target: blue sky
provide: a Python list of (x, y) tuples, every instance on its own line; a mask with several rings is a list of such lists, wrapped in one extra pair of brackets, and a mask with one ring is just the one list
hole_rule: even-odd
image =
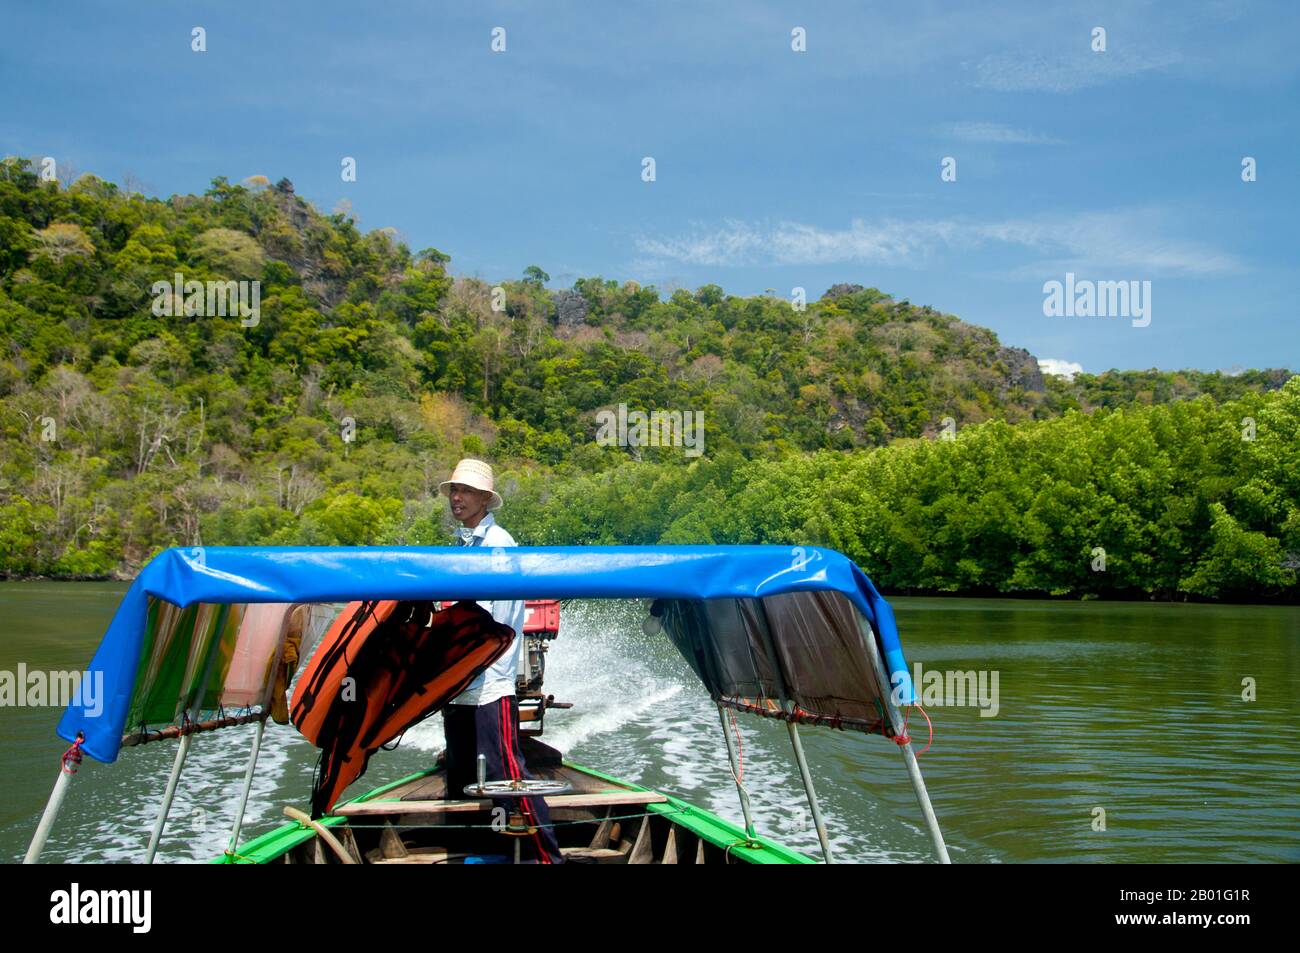
[[(690, 289), (711, 281), (738, 295), (804, 287), (812, 300), (835, 282), (859, 282), (992, 328), (1004, 342), (1086, 369), (1284, 367), (1300, 370), (1297, 243), (1300, 6), (1293, 3), (561, 3), (124, 3), (7, 4), (0, 36), (0, 153), (44, 157), (117, 181), (132, 175), (151, 195), (203, 191), (214, 176), (287, 178), (325, 213), (346, 198), (363, 228), (394, 227), (413, 249), (434, 246), (451, 255), (454, 272), (498, 281), (540, 264), (559, 288), (589, 274)], [(1043, 284), (1067, 274), (1096, 281), (1151, 281), (1150, 325), (1136, 328), (1128, 318), (1045, 317)], [(343, 156), (357, 159), (357, 182), (340, 180)], [(1241, 181), (1242, 157), (1257, 159), (1257, 181)], [(207, 53), (190, 50), (194, 26), (206, 29)], [(957, 181), (941, 182), (941, 161), (956, 158)], [(505, 28), (506, 51), (491, 51), (493, 27)], [(806, 30), (806, 53), (790, 49), (795, 27)], [(1092, 51), (1094, 27), (1106, 29), (1106, 51)], [(641, 180), (646, 155), (656, 162), (656, 181)]]

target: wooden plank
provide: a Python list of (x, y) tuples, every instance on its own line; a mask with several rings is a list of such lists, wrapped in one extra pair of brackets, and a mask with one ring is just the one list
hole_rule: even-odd
[(630, 851), (628, 860), (628, 864), (649, 864), (653, 862), (653, 857), (650, 833), (651, 816), (647, 815), (642, 820), (637, 837)]
[(411, 853), (404, 857), (384, 858), (373, 862), (382, 865), (433, 864), (446, 863), (452, 860), (463, 859), (472, 855), (465, 853), (450, 853), (444, 850)]
[(655, 792), (627, 791), (615, 791), (551, 796), (545, 797), (546, 805), (555, 808), (590, 808), (625, 805), (642, 805), (668, 802), (668, 796)]
[(702, 837), (697, 839), (697, 851), (696, 851), (694, 863), (698, 865), (706, 863), (705, 856), (705, 842)]
[(604, 817), (593, 837), (589, 845), (590, 849), (602, 849), (608, 847), (610, 841), (614, 823), (611, 819), (612, 810), (607, 808), (605, 812)]
[(676, 825), (670, 823), (666, 842), (661, 861), (662, 864), (677, 864), (678, 860), (677, 853), (677, 841), (676, 837), (677, 829)]
[[(338, 816), (413, 815), (474, 812), (490, 810), (493, 805), (490, 799), (475, 800), (377, 800), (337, 806), (332, 813)], [(546, 796), (545, 801), (550, 808), (596, 808), (623, 805), (642, 805), (667, 802), (667, 796), (654, 792), (627, 791), (623, 790), (586, 794)]]
[(700, 839), (692, 832), (685, 828), (678, 827), (677, 842), (677, 864), (693, 864), (697, 863), (698, 846)]
[(353, 832), (347, 825), (334, 829), (340, 832), (339, 838), (347, 851), (353, 858), (358, 865), (364, 862)]
[(606, 863), (625, 863), (627, 856), (627, 852), (613, 849), (599, 849), (576, 847), (563, 847), (561, 852), (565, 859), (592, 860), (599, 864)]
[(400, 837), (390, 823), (385, 822), (381, 831), (380, 840), (380, 849), (384, 858), (398, 858), (405, 857), (409, 853)]

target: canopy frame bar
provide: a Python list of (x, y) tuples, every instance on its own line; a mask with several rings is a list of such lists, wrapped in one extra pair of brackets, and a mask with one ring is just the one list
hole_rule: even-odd
[[(182, 737), (175, 757), (161, 806), (153, 828), (146, 852), (145, 864), (153, 864), (174, 798), (183, 767), (195, 733), (187, 731)], [(195, 698), (190, 708), (188, 721), (192, 723), (197, 720), (210, 678), (214, 662), (221, 644), (221, 638), (219, 630), (213, 638), (205, 659), (203, 672), (197, 689)]]
[(60, 811), (72, 779), (76, 774), (81, 758), (80, 747), (84, 737), (80, 731), (74, 745), (65, 751), (61, 758), (60, 774), (52, 791), (22, 863), (27, 864), (37, 863), (47, 841), (49, 834)]
[(265, 712), (256, 727), (247, 766), (240, 799), (237, 806), (226, 855), (233, 861), (236, 855), (236, 850), (244, 816), (250, 793), (266, 722)]
[[(909, 738), (900, 747), (911, 783), (940, 863), (951, 864), (951, 860), (922, 776), (913, 747)], [(905, 738), (904, 720), (893, 700), (892, 685), (885, 670), (873, 631), (860, 619), (863, 635), (883, 699), (883, 703), (889, 715), (896, 738)]]
[(747, 838), (752, 844), (756, 839), (755, 826), (752, 817), (750, 799), (747, 791), (741, 780), (739, 769), (739, 762), (734, 740), (732, 736), (725, 707), (719, 702), (717, 706), (722, 723), (723, 734), (726, 741), (732, 776), (735, 782), (741, 804)]
[(762, 597), (756, 599), (762, 622), (760, 627), (766, 650), (771, 662), (780, 700), (787, 715), (786, 723), (796, 762), (800, 773), (825, 862), (829, 865), (835, 863), (830, 846), (824, 821), (814, 787), (811, 773), (803, 750), (791, 701), (781, 668), (781, 664), (770, 629), (770, 621)]

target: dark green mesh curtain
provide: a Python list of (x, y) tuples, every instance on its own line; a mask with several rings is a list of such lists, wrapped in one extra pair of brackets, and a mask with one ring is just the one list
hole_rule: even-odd
[(662, 600), (654, 606), (666, 633), (715, 700), (729, 706), (763, 715), (872, 733), (882, 733), (885, 697), (889, 688), (880, 686), (864, 639), (876, 637), (853, 605), (838, 592), (810, 591), (758, 598), (698, 600)]

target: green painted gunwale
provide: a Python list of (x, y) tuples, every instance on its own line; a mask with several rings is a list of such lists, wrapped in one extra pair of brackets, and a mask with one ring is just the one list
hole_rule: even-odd
[[(674, 823), (746, 862), (760, 864), (816, 864), (812, 858), (761, 836), (748, 844), (743, 829), (711, 813), (670, 795), (664, 795), (668, 802), (645, 805), (649, 812), (671, 817)], [(265, 864), (314, 837), (312, 830), (295, 822), (291, 822), (250, 841), (237, 850), (235, 858), (224, 854), (209, 863)], [(392, 789), (438, 772), (438, 767), (412, 774), (376, 788), (343, 803), (360, 803), (375, 800)], [(653, 790), (566, 760), (562, 764), (570, 768), (634, 791)], [(319, 820), (327, 829), (345, 823), (346, 817), (330, 815)]]

